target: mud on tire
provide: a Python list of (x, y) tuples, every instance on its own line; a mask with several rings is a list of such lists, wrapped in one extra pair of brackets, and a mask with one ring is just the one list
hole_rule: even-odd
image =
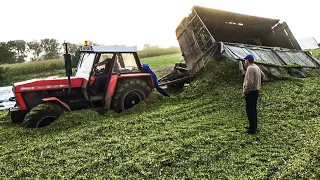
[(44, 104), (39, 104), (39, 105), (31, 109), (29, 113), (27, 113), (22, 123), (23, 126), (27, 128), (38, 128), (46, 126), (50, 124), (57, 119), (63, 112), (63, 110), (59, 105), (51, 103), (42, 103)]
[(137, 104), (148, 96), (152, 89), (150, 86), (148, 86), (146, 82), (140, 79), (128, 79), (120, 81), (117, 85), (116, 90), (113, 97), (111, 104), (112, 109), (117, 112), (121, 112), (132, 107)]

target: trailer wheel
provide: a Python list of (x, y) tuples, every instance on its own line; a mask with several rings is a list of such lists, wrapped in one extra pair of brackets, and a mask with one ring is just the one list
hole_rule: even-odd
[(113, 110), (119, 113), (131, 108), (135, 105), (142, 101), (148, 96), (151, 91), (152, 90), (150, 86), (148, 86), (146, 82), (140, 79), (125, 79), (127, 80), (120, 81), (117, 85), (117, 87), (113, 97), (111, 105)]
[(63, 110), (59, 105), (51, 103), (42, 103), (44, 104), (39, 104), (39, 105), (31, 109), (26, 115), (22, 123), (23, 126), (27, 128), (39, 128), (47, 126), (56, 120), (63, 112)]

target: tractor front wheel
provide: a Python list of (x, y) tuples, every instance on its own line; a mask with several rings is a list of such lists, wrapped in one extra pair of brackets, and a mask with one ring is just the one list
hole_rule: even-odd
[(132, 107), (145, 99), (151, 91), (152, 90), (150, 86), (148, 86), (146, 82), (140, 79), (128, 79), (122, 81), (118, 83), (115, 93), (112, 100), (112, 109), (117, 112), (121, 112), (126, 110)]
[(27, 113), (22, 123), (23, 126), (27, 128), (39, 128), (44, 127), (50, 124), (56, 120), (63, 112), (63, 110), (59, 105), (50, 103), (42, 103), (44, 104), (39, 104), (39, 105), (31, 109), (29, 113)]

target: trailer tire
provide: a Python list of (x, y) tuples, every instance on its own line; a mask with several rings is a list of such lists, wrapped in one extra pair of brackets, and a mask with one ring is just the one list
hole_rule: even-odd
[(140, 79), (127, 79), (120, 81), (117, 85), (116, 90), (113, 97), (111, 104), (111, 106), (114, 111), (119, 113), (131, 108), (135, 105), (142, 101), (148, 96), (152, 89), (150, 86), (148, 86), (146, 82)]
[(27, 128), (39, 128), (44, 127), (49, 125), (57, 119), (58, 119), (61, 114), (63, 113), (63, 109), (58, 104), (48, 103), (42, 103), (35, 107), (30, 110), (26, 115), (22, 123), (23, 126)]

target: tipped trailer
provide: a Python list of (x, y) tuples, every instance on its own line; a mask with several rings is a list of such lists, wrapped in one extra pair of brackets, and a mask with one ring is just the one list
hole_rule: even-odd
[(176, 36), (185, 62), (176, 63), (173, 69), (170, 73), (159, 79), (159, 84), (162, 86), (181, 88), (184, 84), (189, 83), (194, 79), (199, 71), (204, 68), (210, 59), (225, 57), (231, 60), (239, 61), (240, 69), (244, 74), (243, 59), (246, 54), (252, 54), (258, 64), (267, 76), (266, 80), (277, 79), (282, 79), (284, 76), (281, 70), (283, 67), (291, 76), (306, 77), (303, 71), (305, 69), (319, 69), (320, 61), (313, 56), (310, 52), (303, 51), (286, 22), (282, 22), (278, 19), (273, 19), (242, 14), (215, 9), (212, 9), (199, 6), (194, 6), (190, 14), (182, 20), (176, 29)]

